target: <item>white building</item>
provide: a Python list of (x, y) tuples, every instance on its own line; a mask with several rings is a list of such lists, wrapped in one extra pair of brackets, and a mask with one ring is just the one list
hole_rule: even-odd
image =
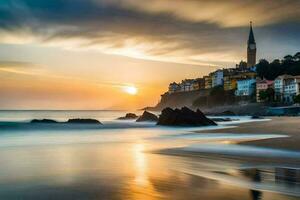
[(299, 94), (300, 94), (300, 76), (283, 75), (278, 77), (277, 77), (274, 82), (275, 96), (278, 101), (281, 101), (285, 103), (293, 103), (293, 98)]
[(242, 80), (238, 80), (237, 83), (237, 90), (235, 91), (235, 95), (238, 96), (251, 96), (255, 91), (256, 83), (256, 79), (244, 79)]
[(283, 81), (283, 101), (286, 103), (293, 103), (294, 99), (294, 97), (298, 95), (299, 93), (300, 76), (288, 76), (290, 77), (286, 77)]
[(223, 81), (224, 75), (223, 70), (218, 70), (212, 73), (212, 87), (218, 86), (219, 85), (223, 85)]
[(284, 76), (281, 76), (277, 77), (274, 81), (274, 85), (275, 95), (278, 95), (278, 98), (280, 95), (280, 98), (283, 94), (283, 84)]

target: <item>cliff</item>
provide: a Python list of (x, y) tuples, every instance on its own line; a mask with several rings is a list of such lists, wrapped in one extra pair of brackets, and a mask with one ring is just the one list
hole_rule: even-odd
[(186, 106), (188, 107), (192, 107), (195, 100), (201, 98), (199, 97), (204, 97), (208, 95), (209, 95), (209, 90), (200, 90), (200, 91), (180, 92), (169, 94), (170, 93), (165, 93), (165, 94), (161, 96), (161, 101), (156, 105), (155, 109), (157, 110), (161, 110), (165, 108), (165, 107), (178, 108)]
[(169, 94), (167, 93), (161, 96), (161, 100), (155, 107), (151, 108), (147, 108), (147, 110), (162, 110), (167, 107), (175, 108), (188, 107), (192, 109), (196, 109), (200, 108), (204, 113), (212, 115), (230, 111), (238, 115), (268, 115), (267, 111), (268, 105), (261, 103), (255, 103), (250, 99), (254, 98), (245, 98), (235, 97), (233, 91), (220, 91), (204, 90), (199, 91), (181, 92)]

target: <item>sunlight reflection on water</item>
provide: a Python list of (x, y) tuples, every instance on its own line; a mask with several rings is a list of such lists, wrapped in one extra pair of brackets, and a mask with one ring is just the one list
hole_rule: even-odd
[(149, 181), (147, 175), (147, 164), (146, 157), (143, 152), (145, 150), (144, 145), (145, 144), (135, 144), (133, 147), (135, 162), (136, 171), (136, 175), (135, 182), (138, 184), (136, 185), (144, 186), (149, 184)]

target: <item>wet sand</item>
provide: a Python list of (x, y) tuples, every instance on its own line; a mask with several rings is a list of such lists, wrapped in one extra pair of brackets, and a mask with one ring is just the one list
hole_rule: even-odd
[(239, 124), (234, 128), (230, 128), (214, 130), (199, 131), (199, 132), (214, 133), (242, 133), (265, 134), (274, 134), (287, 135), (290, 137), (283, 138), (279, 138), (265, 139), (253, 141), (242, 142), (239, 144), (248, 145), (271, 148), (291, 150), (295, 150), (300, 151), (300, 117), (266, 117), (272, 120), (269, 121), (253, 122)]

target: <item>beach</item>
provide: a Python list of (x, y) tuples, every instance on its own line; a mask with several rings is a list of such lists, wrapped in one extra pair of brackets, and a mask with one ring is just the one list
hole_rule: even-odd
[[(233, 200), (247, 199), (252, 200), (265, 199), (263, 200), (299, 199), (300, 195), (299, 180), (293, 174), (299, 172), (299, 164), (300, 152), (295, 148), (285, 148), (272, 142), (278, 140), (294, 141), (286, 136), (298, 137), (296, 129), (297, 118), (250, 119), (252, 117), (238, 116), (232, 117), (233, 121), (222, 122), (217, 126), (195, 127), (173, 127), (157, 126), (155, 122), (144, 122), (138, 123), (133, 120), (116, 120), (117, 117), (124, 116), (125, 111), (1, 111), (0, 119), (0, 199), (118, 199), (184, 199)], [(34, 118), (48, 118), (62, 122), (70, 118), (81, 118), (95, 118), (103, 123), (98, 125), (75, 125), (62, 123), (51, 125), (29, 123)], [(291, 126), (289, 133), (287, 128), (276, 127), (277, 123), (285, 123)], [(267, 142), (271, 148), (260, 148), (266, 146), (261, 142)], [(269, 127), (269, 132), (262, 128)]]
[(282, 149), (295, 150), (300, 150), (300, 117), (265, 117), (272, 120), (266, 121), (262, 121), (247, 123), (240, 124), (236, 127), (232, 128), (228, 128), (221, 130), (212, 130), (206, 132), (215, 133), (244, 133), (267, 134), (277, 134), (290, 136), (283, 138), (277, 138), (265, 139), (253, 141), (241, 142), (241, 144), (246, 145), (253, 145), (263, 147), (278, 148)]

